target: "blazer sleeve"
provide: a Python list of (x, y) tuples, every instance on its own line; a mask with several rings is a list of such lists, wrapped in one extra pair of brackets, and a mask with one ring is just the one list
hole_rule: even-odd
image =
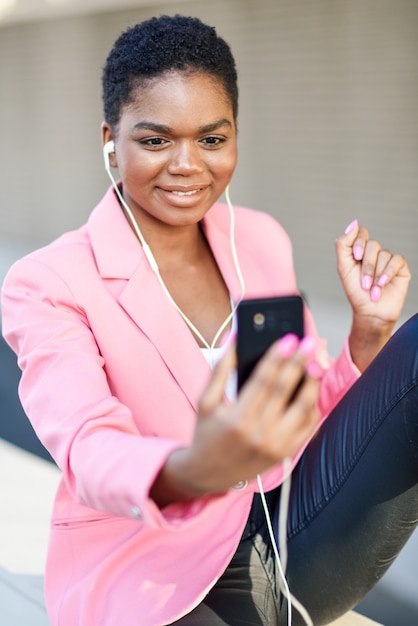
[(65, 486), (74, 501), (86, 507), (113, 515), (140, 518), (145, 524), (172, 529), (186, 522), (194, 523), (208, 503), (223, 496), (207, 498), (188, 503), (172, 504), (161, 511), (149, 496), (149, 490), (170, 452), (179, 446), (178, 441), (140, 435), (129, 408), (111, 394), (106, 377), (104, 360), (100, 353), (83, 310), (77, 303), (69, 287), (53, 269), (35, 258), (28, 257), (17, 262), (8, 273), (2, 289), (2, 329), (5, 339), (18, 356), (18, 363), (22, 371), (19, 393), (22, 404), (39, 438), (62, 470)]
[[(252, 246), (258, 246), (255, 257), (258, 263), (262, 264), (264, 273), (271, 277), (270, 289), (275, 293), (292, 293), (298, 291), (293, 259), (293, 249), (291, 241), (287, 233), (279, 223), (270, 214), (263, 214), (257, 218), (263, 225), (263, 236), (255, 240), (251, 233), (259, 231), (253, 226), (251, 232), (247, 232), (245, 237), (246, 241), (252, 241)], [(347, 338), (339, 357), (335, 360), (330, 357), (327, 351), (325, 340), (323, 338), (320, 359), (325, 371), (321, 384), (318, 404), (322, 422), (361, 374), (352, 361)], [(309, 308), (305, 305), (305, 334), (318, 335), (315, 323)]]
[[(318, 402), (318, 406), (320, 413), (320, 423), (322, 423), (361, 374), (357, 367), (352, 360), (349, 348), (348, 339), (347, 337), (340, 354), (337, 359), (334, 359), (328, 354), (326, 346), (326, 340), (322, 339), (322, 350), (320, 350), (318, 359), (323, 366), (325, 372), (321, 380), (320, 391)], [(308, 309), (305, 314), (306, 333), (317, 334), (317, 332), (312, 315)]]

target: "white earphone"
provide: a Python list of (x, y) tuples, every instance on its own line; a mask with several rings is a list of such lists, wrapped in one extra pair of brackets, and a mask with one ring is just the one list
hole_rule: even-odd
[(103, 147), (103, 152), (106, 170), (110, 170), (110, 166), (109, 155), (115, 151), (115, 145), (113, 140), (111, 140), (106, 143)]

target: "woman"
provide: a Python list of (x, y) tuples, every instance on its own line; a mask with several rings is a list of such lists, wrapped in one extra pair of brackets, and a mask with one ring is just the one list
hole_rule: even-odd
[[(233, 343), (236, 306), (241, 298), (297, 293), (289, 238), (269, 215), (218, 203), (237, 166), (237, 89), (235, 64), (229, 48), (213, 29), (193, 18), (164, 16), (146, 21), (121, 34), (109, 55), (103, 73), (104, 122), (102, 132), (106, 169), (118, 168), (120, 177), (92, 213), (86, 225), (14, 264), (3, 286), (3, 330), (22, 367), (21, 398), (31, 423), (63, 472), (54, 507), (46, 574), (46, 602), (52, 626), (123, 626), (286, 624), (288, 608), (259, 491), (263, 490), (276, 529), (278, 522), (285, 459), (293, 470), (287, 529), (289, 591), (304, 605), (316, 626), (330, 622), (356, 604), (379, 578), (413, 530), (417, 516), (417, 317), (389, 340), (404, 303), (410, 276), (406, 260), (383, 249), (355, 219), (337, 241), (338, 271), (353, 312), (352, 329), (340, 357), (334, 362), (323, 353), (309, 310), (305, 311), (306, 337), (301, 341), (288, 334), (268, 351), (236, 398), (234, 378), (235, 360)], [(311, 623), (300, 606), (304, 618), (294, 611), (293, 624)]]

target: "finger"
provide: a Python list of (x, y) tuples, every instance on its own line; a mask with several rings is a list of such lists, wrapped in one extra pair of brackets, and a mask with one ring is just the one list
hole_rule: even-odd
[(228, 379), (232, 372), (236, 367), (236, 354), (235, 345), (232, 345), (223, 357), (214, 368), (211, 378), (199, 401), (199, 415), (204, 416), (210, 415), (223, 401), (225, 389)]
[(344, 232), (341, 236), (337, 238), (336, 243), (337, 250), (341, 255), (345, 252), (351, 255), (352, 247), (355, 240), (357, 236), (359, 231), (359, 226), (358, 221), (359, 220), (355, 219), (348, 225)]
[(283, 416), (287, 408), (291, 403), (304, 379), (306, 362), (303, 358), (298, 355), (284, 362), (276, 376), (270, 380), (270, 384), (264, 387), (265, 393), (260, 404), (258, 412), (258, 423), (263, 428), (268, 428), (269, 424), (273, 423)]
[(382, 253), (381, 246), (379, 242), (375, 240), (368, 240), (364, 249), (361, 267), (361, 285), (364, 290), (369, 291), (374, 283), (379, 256), (382, 254), (382, 261), (388, 262), (390, 253)]
[(392, 254), (388, 251), (384, 250), (379, 256), (376, 271), (374, 285), (371, 291), (371, 299), (374, 301), (378, 301), (381, 295), (382, 289), (397, 277), (410, 279), (410, 273), (407, 261), (402, 255), (396, 254)]
[(254, 370), (240, 392), (240, 398), (243, 398), (243, 402), (247, 403), (256, 398), (263, 400), (263, 396), (270, 394), (270, 389), (274, 386), (284, 362), (286, 359), (290, 358), (295, 354), (300, 342), (298, 337), (293, 334), (287, 334), (281, 339), (273, 344), (259, 361)]
[(352, 245), (352, 252), (353, 256), (356, 261), (362, 261), (364, 257), (366, 247), (368, 243), (369, 237), (368, 230), (364, 227), (360, 227), (357, 236), (354, 241)]
[(359, 226), (358, 221), (357, 219), (354, 219), (346, 228), (343, 235), (347, 236), (351, 234), (352, 237), (355, 237), (357, 234)]
[(339, 267), (341, 267), (345, 260), (353, 259), (357, 261), (361, 260), (363, 257), (364, 249), (369, 237), (367, 229), (359, 226), (357, 219), (352, 221), (341, 236), (335, 242)]
[(288, 407), (283, 417), (280, 421), (280, 430), (282, 443), (292, 447), (292, 453), (296, 452), (307, 440), (313, 433), (317, 427), (319, 418), (319, 412), (317, 407), (317, 403), (319, 391), (319, 381), (307, 375), (295, 398)]
[(313, 378), (317, 380), (321, 380), (325, 374), (326, 370), (323, 366), (318, 360), (314, 359), (313, 360), (309, 360), (306, 365), (306, 372)]
[(382, 287), (389, 283), (392, 279), (398, 276), (404, 278), (410, 278), (410, 273), (407, 261), (402, 255), (398, 254), (393, 254), (390, 258), (386, 265), (382, 268), (378, 274), (377, 284)]
[(280, 377), (276, 378), (269, 400), (266, 404), (265, 411), (266, 416), (273, 416), (274, 419), (298, 398), (301, 390), (305, 388), (306, 374), (307, 372), (310, 378), (314, 378), (318, 380), (322, 377), (322, 371), (319, 377), (319, 363), (317, 370), (308, 365), (315, 363), (314, 359), (319, 343), (318, 337), (313, 336), (307, 336), (301, 342), (298, 351), (298, 355), (299, 359), (294, 358), (285, 363), (280, 373)]
[(336, 240), (348, 248), (354, 249), (354, 247), (359, 246), (363, 249), (368, 239), (368, 230), (364, 227), (359, 226), (357, 218), (348, 225), (343, 234)]
[(272, 413), (269, 426), (264, 428), (263, 434), (265, 438), (264, 445), (265, 454), (274, 459), (280, 460), (297, 452), (300, 448), (310, 438), (317, 427), (319, 418), (319, 412), (317, 408), (317, 401), (319, 390), (319, 382), (308, 376), (302, 384), (296, 397), (284, 412), (278, 413), (274, 411), (274, 406), (270, 405), (269, 409)]
[(248, 385), (241, 397), (243, 405), (249, 413), (249, 419), (257, 420), (256, 426), (262, 429), (267, 427), (268, 423), (271, 419), (276, 419), (279, 414), (285, 410), (296, 390), (304, 374), (307, 360), (313, 357), (319, 344), (318, 338), (314, 336), (307, 336), (299, 343), (296, 337), (288, 335), (272, 348), (258, 365), (249, 381), (247, 381)]
[(296, 335), (292, 334), (288, 334), (270, 347), (264, 357), (260, 360), (251, 377), (253, 382), (251, 382), (246, 386), (251, 390), (246, 394), (247, 399), (253, 395), (260, 397), (261, 401), (268, 397), (272, 392), (277, 393), (282, 386), (287, 389), (289, 382), (288, 380), (283, 381), (283, 373), (290, 372), (295, 369), (302, 371), (304, 355), (304, 351), (303, 346), (305, 346), (305, 352), (310, 353), (314, 348), (306, 348), (305, 344), (309, 344), (311, 340), (307, 339), (300, 341)]

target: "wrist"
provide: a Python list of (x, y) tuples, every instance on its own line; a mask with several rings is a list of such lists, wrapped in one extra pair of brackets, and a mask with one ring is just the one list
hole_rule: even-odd
[(156, 478), (150, 490), (150, 496), (160, 508), (178, 502), (187, 502), (202, 497), (208, 493), (194, 485), (190, 479), (192, 473), (188, 451), (188, 448), (180, 448), (171, 452)]
[(352, 359), (355, 364), (362, 373), (380, 351), (390, 338), (394, 327), (394, 323), (381, 322), (373, 318), (367, 318), (354, 316), (349, 337), (349, 346)]

